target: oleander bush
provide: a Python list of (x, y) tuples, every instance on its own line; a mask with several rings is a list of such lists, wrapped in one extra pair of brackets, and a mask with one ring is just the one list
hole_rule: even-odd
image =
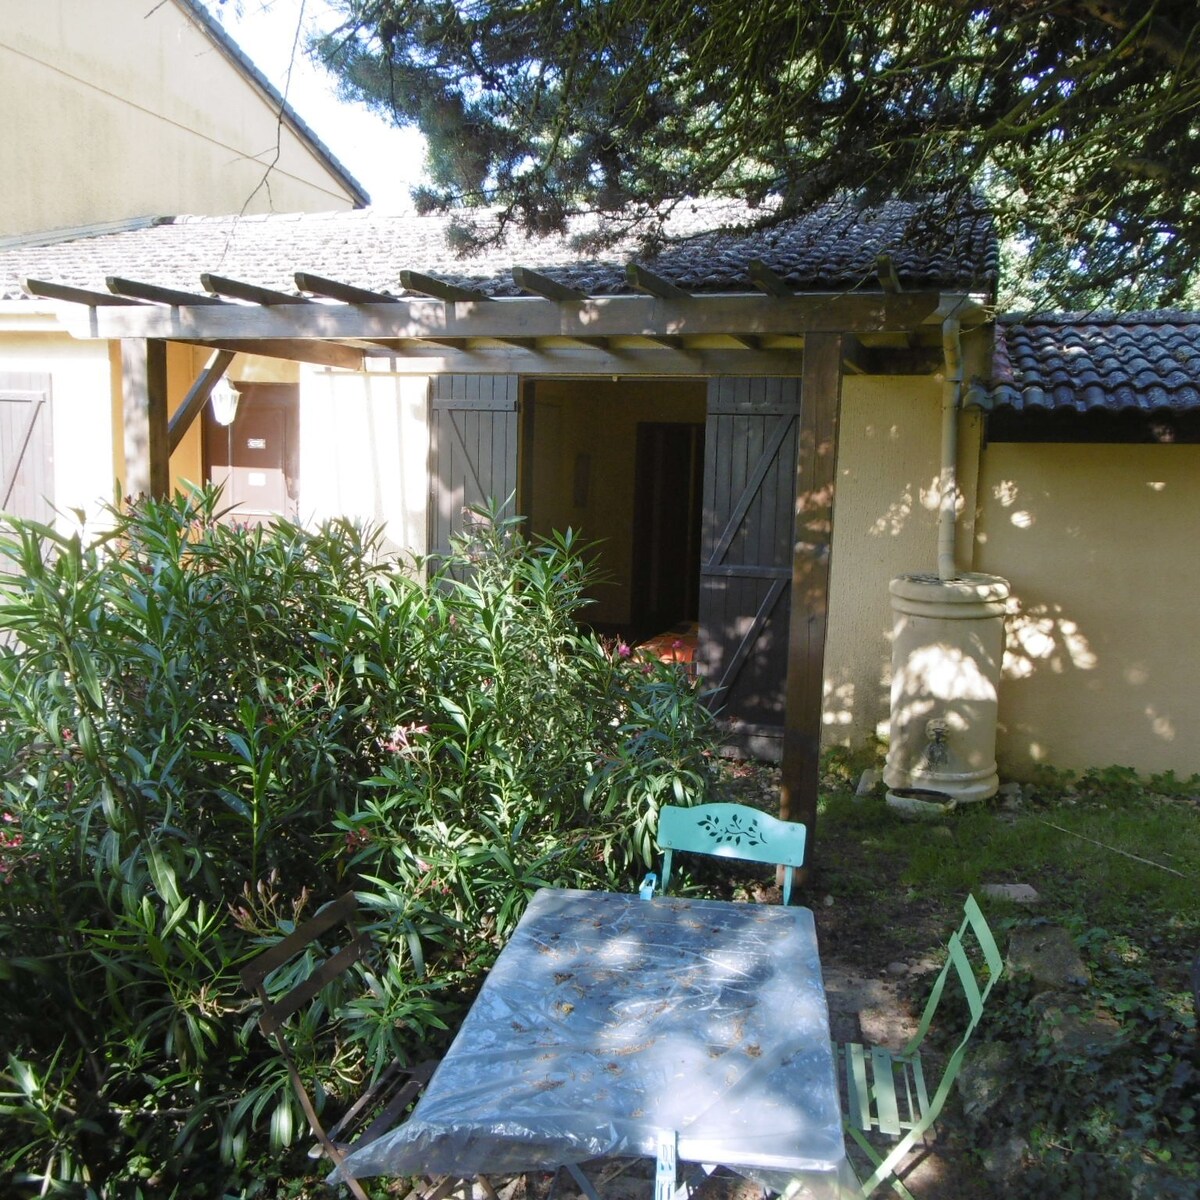
[(709, 722), (690, 683), (672, 667), (644, 661), (579, 629), (589, 569), (570, 532), (531, 544), (515, 522), (484, 512), (443, 565), (380, 562), (378, 533), (335, 521), (313, 532), (282, 520), (267, 528), (238, 528), (220, 520), (219, 495), (207, 490), (109, 513), (109, 527), (89, 540), (29, 522), (9, 521), (0, 543), (0, 831), (0, 1190), (9, 1195), (176, 1196), (256, 1195), (306, 1133), (283, 1067), (256, 1030), (254, 1005), (239, 991), (239, 966), (326, 901), (353, 887), (370, 919), (376, 952), (325, 1017), (301, 1025), (298, 1053), (333, 1109), (395, 1052), (422, 1057), (444, 1036), (538, 885), (631, 888), (647, 860), (659, 802), (702, 799), (710, 784)]

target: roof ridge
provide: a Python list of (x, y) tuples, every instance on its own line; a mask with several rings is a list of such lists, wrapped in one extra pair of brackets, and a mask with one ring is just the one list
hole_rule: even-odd
[(0, 237), (0, 250), (31, 248), (68, 243), (92, 238), (137, 231), (175, 222), (176, 218), (169, 216), (139, 216), (48, 230), (40, 230)]

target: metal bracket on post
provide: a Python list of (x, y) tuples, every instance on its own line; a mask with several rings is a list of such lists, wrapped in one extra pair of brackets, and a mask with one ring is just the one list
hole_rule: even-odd
[(655, 1186), (655, 1200), (674, 1200), (676, 1187), (677, 1167), (677, 1133), (673, 1130), (660, 1132), (657, 1143)]

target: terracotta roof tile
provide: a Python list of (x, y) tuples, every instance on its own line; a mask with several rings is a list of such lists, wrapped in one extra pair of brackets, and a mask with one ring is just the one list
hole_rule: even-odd
[(1140, 412), (1200, 410), (1200, 313), (1166, 310), (1123, 314), (1050, 314), (1002, 319), (997, 325), (990, 396), (993, 408), (1015, 411)]
[[(293, 272), (302, 270), (373, 290), (402, 294), (400, 270), (416, 270), (497, 296), (518, 295), (510, 273), (514, 263), (538, 270), (594, 296), (630, 292), (624, 264), (637, 256), (632, 241), (599, 257), (588, 257), (575, 248), (595, 224), (588, 216), (575, 220), (570, 235), (535, 240), (512, 234), (502, 246), (458, 258), (445, 241), (451, 218), (445, 215), (411, 216), (366, 209), (352, 212), (231, 217), (175, 217), (147, 227), (48, 244), (0, 249), (0, 298), (19, 298), (22, 275), (103, 291), (105, 276), (119, 275), (172, 288), (197, 291), (201, 272), (217, 273), (278, 290), (295, 292)], [(867, 210), (832, 203), (809, 215), (758, 231), (743, 230), (758, 214), (739, 204), (695, 201), (679, 206), (668, 228), (671, 239), (654, 259), (637, 259), (678, 286), (697, 292), (747, 291), (749, 260), (758, 258), (799, 290), (876, 289), (876, 255), (889, 253), (902, 283), (906, 287), (993, 291), (997, 268), (996, 240), (990, 217), (974, 208), (930, 222), (925, 205), (895, 200)], [(743, 231), (712, 232), (741, 223)]]

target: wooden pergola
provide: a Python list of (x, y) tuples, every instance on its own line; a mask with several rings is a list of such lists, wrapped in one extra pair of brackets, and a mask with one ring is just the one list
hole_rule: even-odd
[[(63, 323), (75, 337), (120, 342), (128, 492), (167, 493), (170, 456), (236, 353), (262, 355), (351, 371), (364, 370), (369, 359), (386, 359), (388, 372), (413, 375), (464, 374), (575, 377), (799, 376), (802, 396), (797, 471), (780, 816), (807, 824), (811, 836), (815, 823), (838, 423), (843, 373), (930, 374), (940, 365), (942, 322), (980, 323), (986, 318), (980, 297), (961, 293), (902, 290), (889, 261), (880, 257), (877, 291), (798, 292), (762, 262), (750, 262), (746, 292), (692, 294), (636, 263), (625, 269), (631, 294), (591, 296), (530, 268), (511, 269), (518, 296), (498, 297), (414, 271), (401, 271), (402, 297), (297, 271), (295, 295), (214, 274), (200, 275), (201, 291), (192, 292), (111, 276), (105, 293), (26, 278), (28, 293), (64, 302)], [(167, 411), (166, 346), (170, 342), (210, 348), (210, 358), (175, 411)]]

